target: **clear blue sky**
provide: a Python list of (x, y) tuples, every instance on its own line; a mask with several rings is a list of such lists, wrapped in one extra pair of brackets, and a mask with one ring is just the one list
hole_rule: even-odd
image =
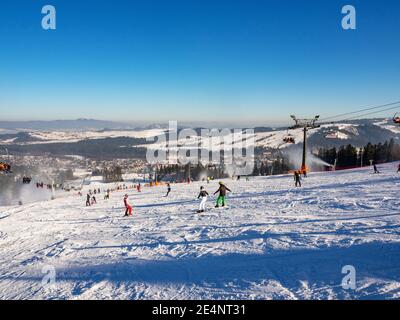
[[(267, 124), (285, 121), (291, 113), (306, 116), (317, 114), (328, 115), (400, 100), (400, 4), (398, 0), (364, 0), (360, 1), (314, 0), (271, 1), (239, 0), (143, 0), (139, 1), (105, 0), (1, 0), (0, 5), (0, 102), (2, 120), (60, 119), (89, 118), (119, 120), (247, 121)], [(353, 4), (357, 10), (357, 31), (344, 31), (341, 27), (341, 7), (346, 4)], [(57, 10), (57, 31), (44, 31), (41, 27), (41, 7), (47, 4), (53, 4)]]

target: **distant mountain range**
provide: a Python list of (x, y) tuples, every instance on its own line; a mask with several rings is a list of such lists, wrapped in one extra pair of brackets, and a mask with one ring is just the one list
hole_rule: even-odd
[[(75, 154), (85, 156), (102, 157), (104, 153), (109, 157), (144, 157), (146, 148), (158, 148), (156, 143), (149, 142), (145, 138), (156, 136), (167, 131), (167, 125), (161, 124), (148, 125), (140, 128), (130, 124), (89, 119), (79, 119), (77, 120), (16, 122), (0, 122), (0, 147), (7, 147), (10, 152), (16, 154), (42, 154), (48, 152), (54, 154)], [(400, 126), (393, 124), (390, 119), (366, 119), (332, 123), (326, 123), (317, 128), (308, 130), (308, 147), (314, 149), (321, 147), (337, 147), (344, 145), (351, 144), (356, 147), (363, 147), (369, 142), (375, 144), (393, 139), (400, 143)], [(285, 128), (255, 127), (255, 146), (258, 152), (265, 150), (290, 149), (299, 147), (303, 140), (303, 133), (301, 129), (291, 130)], [(192, 139), (194, 146), (198, 143), (202, 126), (193, 126), (197, 136)], [(289, 136), (294, 140), (295, 144), (285, 143), (284, 139)], [(185, 141), (178, 141), (178, 145), (184, 145)], [(180, 124), (179, 131), (183, 128)]]
[(136, 127), (132, 124), (109, 121), (89, 119), (77, 119), (75, 120), (63, 120), (41, 121), (0, 121), (0, 129), (7, 131), (16, 131), (39, 130), (80, 130), (103, 129), (109, 128), (112, 129), (133, 129)]

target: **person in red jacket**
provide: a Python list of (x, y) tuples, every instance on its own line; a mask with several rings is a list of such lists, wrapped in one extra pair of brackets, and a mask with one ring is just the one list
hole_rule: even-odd
[(125, 216), (132, 216), (132, 206), (129, 201), (128, 199), (128, 195), (126, 194), (124, 197), (124, 204), (126, 209), (125, 214)]

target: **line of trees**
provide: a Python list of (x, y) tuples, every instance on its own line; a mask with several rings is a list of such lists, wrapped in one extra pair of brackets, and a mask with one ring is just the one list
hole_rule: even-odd
[(357, 148), (351, 145), (342, 146), (338, 149), (334, 148), (327, 149), (323, 148), (319, 149), (317, 156), (321, 159), (328, 163), (334, 164), (336, 160), (336, 167), (352, 167), (369, 165), (371, 160), (375, 163), (382, 163), (400, 160), (400, 145), (392, 139), (384, 143), (374, 144), (368, 143), (364, 148)]
[(116, 182), (121, 182), (123, 181), (122, 174), (122, 169), (120, 166), (116, 166), (112, 168), (104, 168), (102, 172), (103, 180), (105, 183)]
[(167, 180), (172, 181), (187, 180), (190, 176), (191, 180), (197, 181), (205, 179), (208, 177), (212, 177), (216, 179), (228, 177), (228, 173), (223, 165), (217, 166), (209, 166), (200, 164), (194, 165), (185, 164), (187, 165), (172, 164), (174, 165), (159, 165), (157, 168), (157, 180)]
[(284, 156), (280, 156), (275, 159), (275, 160), (267, 162), (262, 162), (259, 164), (255, 163), (252, 175), (255, 176), (260, 176), (275, 175), (287, 173), (290, 169), (288, 161)]

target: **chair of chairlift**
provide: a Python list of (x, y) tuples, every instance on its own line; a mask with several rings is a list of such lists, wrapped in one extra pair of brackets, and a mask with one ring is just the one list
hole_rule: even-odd
[(295, 138), (291, 135), (287, 135), (289, 136), (285, 136), (283, 139), (283, 140), (285, 143), (289, 143), (294, 144), (295, 142)]
[(393, 118), (393, 122), (396, 124), (400, 124), (400, 115), (399, 117), (398, 113), (396, 113)]

